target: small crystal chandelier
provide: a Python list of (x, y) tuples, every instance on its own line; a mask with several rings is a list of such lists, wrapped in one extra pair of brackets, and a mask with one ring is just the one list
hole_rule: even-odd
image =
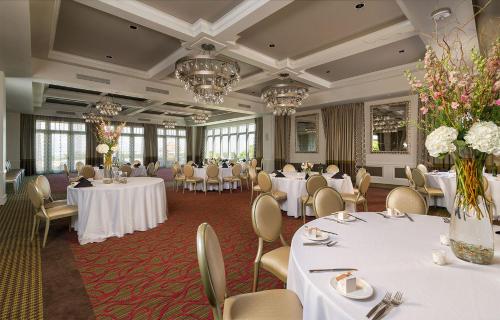
[(191, 117), (194, 123), (197, 124), (205, 124), (207, 121), (209, 117), (210, 116), (206, 113), (203, 112), (199, 113), (194, 113)]
[(89, 123), (94, 124), (102, 122), (104, 120), (103, 117), (93, 112), (89, 112), (87, 113), (83, 113), (82, 116), (86, 123)]
[(302, 101), (308, 97), (308, 88), (290, 79), (287, 82), (283, 81), (288, 78), (289, 74), (285, 73), (280, 74), (280, 79), (284, 82), (264, 88), (260, 97), (265, 101), (267, 107), (273, 109), (273, 115), (291, 115), (295, 114), (296, 110), (302, 103)]
[(166, 118), (162, 123), (165, 129), (175, 129), (176, 127), (176, 120), (172, 118)]
[(114, 102), (112, 97), (110, 96), (104, 96), (101, 100), (96, 103), (96, 108), (101, 115), (112, 117), (118, 115), (121, 110), (122, 112), (122, 106), (118, 103)]
[(237, 62), (231, 60), (213, 57), (211, 53), (216, 49), (213, 44), (202, 44), (202, 53), (189, 57), (185, 57), (177, 61), (175, 67), (175, 76), (183, 83), (186, 90), (194, 95), (195, 102), (207, 104), (221, 104), (224, 100), (224, 96), (228, 94), (232, 91), (232, 87), (240, 80), (240, 69)]

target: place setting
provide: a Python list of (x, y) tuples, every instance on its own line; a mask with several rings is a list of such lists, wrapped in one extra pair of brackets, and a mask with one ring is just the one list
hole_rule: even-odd
[(333, 247), (339, 242), (332, 240), (332, 237), (338, 235), (337, 233), (331, 231), (325, 230), (319, 228), (305, 225), (304, 228), (303, 236), (304, 243), (303, 241), (303, 246), (320, 246)]
[(356, 221), (361, 221), (366, 223), (367, 222), (365, 219), (361, 218), (358, 217), (349, 212), (344, 210), (344, 211), (335, 212), (328, 216), (329, 217), (324, 217), (323, 219), (331, 221), (334, 221), (338, 223), (343, 224)]

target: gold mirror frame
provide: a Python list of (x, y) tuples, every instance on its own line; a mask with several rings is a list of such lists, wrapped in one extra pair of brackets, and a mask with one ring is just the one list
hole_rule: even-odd
[[(297, 116), (295, 116), (295, 152), (298, 153), (318, 153), (319, 151), (319, 115), (318, 113), (314, 113), (312, 114), (308, 114)], [(313, 117), (314, 118), (315, 128), (315, 149), (312, 151), (304, 151), (300, 150), (298, 140), (299, 142), (298, 136), (299, 132), (298, 131), (298, 122), (299, 122), (301, 118), (311, 118)]]
[(409, 154), (410, 152), (409, 147), (409, 143), (406, 150), (396, 151), (373, 151), (373, 116), (375, 108), (384, 106), (393, 107), (397, 106), (399, 107), (404, 106), (405, 114), (405, 119), (402, 121), (406, 121), (405, 129), (406, 133), (406, 139), (408, 144), (409, 134), (408, 128), (409, 112), (409, 107), (410, 101), (401, 101), (397, 102), (389, 103), (384, 104), (370, 105), (370, 132), (369, 130), (370, 137), (370, 143), (369, 147), (370, 149), (370, 153), (375, 154)]

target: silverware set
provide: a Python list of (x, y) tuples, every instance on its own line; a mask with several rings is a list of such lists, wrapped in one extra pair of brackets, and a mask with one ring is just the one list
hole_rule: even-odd
[(335, 241), (331, 240), (332, 241), (324, 242), (304, 242), (303, 245), (306, 246), (324, 246), (331, 247), (335, 246), (338, 242), (339, 241)]
[(450, 223), (450, 218), (444, 217), (443, 216), (443, 221), (446, 223)]
[(372, 320), (377, 320), (381, 319), (390, 312), (391, 309), (398, 306), (402, 304), (403, 292), (397, 291), (393, 298), (391, 292), (387, 292), (381, 301), (370, 310), (366, 315), (367, 318), (369, 318), (373, 315)]
[(354, 268), (328, 268), (324, 269), (310, 269), (309, 272), (312, 273), (330, 272), (335, 272), (352, 271), (358, 271), (358, 269)]

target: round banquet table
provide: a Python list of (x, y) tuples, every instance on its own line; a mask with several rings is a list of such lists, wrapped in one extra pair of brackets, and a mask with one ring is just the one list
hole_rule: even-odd
[[(138, 167), (131, 166), (132, 171), (130, 177), (147, 177), (147, 170), (145, 166), (142, 165)], [(104, 169), (99, 169), (99, 167), (94, 167), (95, 174), (94, 179), (98, 180), (103, 178), (104, 173)]]
[[(274, 191), (281, 191), (287, 193), (287, 200), (283, 201), (280, 201), (280, 206), (283, 211), (286, 211), (288, 216), (299, 217), (302, 215), (301, 202), (301, 197), (307, 195), (305, 174), (301, 172), (295, 173), (283, 173), (286, 177), (275, 177), (271, 175), (272, 182)], [(352, 182), (349, 176), (346, 176), (342, 179), (332, 179), (330, 174), (323, 174), (329, 186), (341, 193), (353, 193), (354, 191)], [(354, 204), (346, 204), (346, 210), (354, 213), (355, 209)], [(306, 207), (306, 215), (310, 216), (314, 216), (311, 207)]]
[[(493, 265), (476, 265), (460, 260), (453, 255), (451, 248), (440, 244), (440, 234), (447, 234), (449, 227), (440, 217), (417, 215), (411, 215), (415, 223), (405, 218), (392, 218), (386, 219), (375, 213), (357, 213), (356, 216), (365, 219), (367, 223), (360, 221), (341, 224), (323, 218), (312, 221), (307, 225), (338, 233), (333, 239), (339, 241), (335, 247), (317, 246), (304, 246), (303, 226), (296, 232), (292, 240), (287, 281), (287, 288), (296, 292), (304, 307), (304, 319), (366, 319), (367, 312), (382, 299), (386, 291), (394, 293), (401, 290), (404, 294), (403, 304), (391, 311), (384, 319), (426, 320), (435, 319), (475, 319), (488, 320), (499, 319), (499, 312), (494, 301), (500, 294), (500, 235), (494, 235), (496, 250)], [(354, 268), (359, 269), (354, 274), (371, 284), (375, 293), (366, 300), (352, 300), (344, 297), (329, 285), (336, 272), (310, 273), (309, 269), (322, 269), (324, 268)], [(445, 250), (448, 264), (444, 266), (434, 265), (431, 252), (435, 249)], [(499, 226), (494, 226), (495, 230), (500, 230)]]
[(120, 237), (135, 231), (144, 231), (155, 227), (167, 219), (167, 201), (164, 180), (160, 178), (144, 177), (131, 177), (126, 184), (105, 184), (100, 180), (92, 180), (93, 187), (79, 188), (68, 186), (67, 191), (67, 204), (78, 206), (78, 216), (73, 217), (72, 226), (77, 231), (80, 244), (103, 241), (107, 238), (115, 236)]
[[(232, 167), (226, 168), (219, 167), (219, 176), (222, 180), (225, 177), (232, 176)], [(207, 167), (202, 167), (204, 168), (194, 168), (194, 175), (195, 177), (199, 177), (205, 179), (206, 177), (206, 173)], [(230, 189), (232, 184), (228, 182), (224, 182), (223, 185), (223, 189)], [(217, 186), (215, 185), (208, 185), (206, 190), (217, 190)], [(197, 190), (203, 190), (203, 185), (204, 184), (200, 183), (196, 186)], [(237, 183), (233, 183), (232, 189), (236, 189), (237, 187)], [(192, 184), (188, 187), (192, 190)]]
[[(427, 182), (430, 187), (438, 188), (442, 190), (444, 194), (444, 197), (436, 198), (436, 204), (441, 207), (445, 207), (449, 213), (453, 213), (454, 202), (456, 191), (456, 177), (455, 173), (443, 172), (436, 173), (430, 173), (426, 174)], [(484, 174), (489, 183), (489, 191), (492, 197), (494, 205), (493, 213), (495, 217), (500, 217), (500, 176), (494, 178), (491, 174), (485, 173)], [(433, 204), (433, 200), (428, 199), (428, 203)]]

